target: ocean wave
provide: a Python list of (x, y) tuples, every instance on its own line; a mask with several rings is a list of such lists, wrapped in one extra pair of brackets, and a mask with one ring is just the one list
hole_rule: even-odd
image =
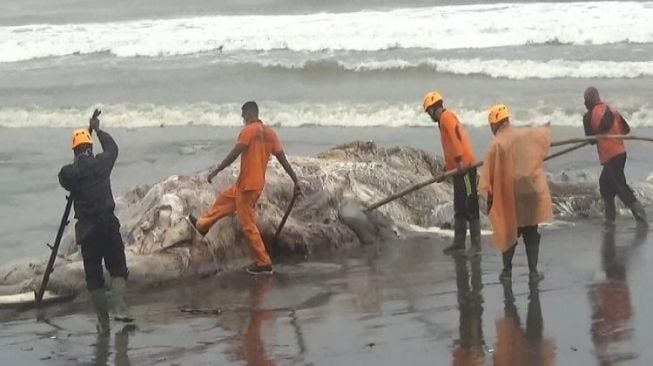
[[(107, 52), (119, 57), (187, 55), (206, 52), (261, 51), (280, 49), (305, 52), (330, 50), (343, 51), (373, 51), (397, 48), (418, 48), (439, 50), (549, 44), (573, 44), (652, 43), (653, 39), (649, 21), (653, 18), (653, 2), (613, 2), (532, 3), (444, 6), (344, 13), (322, 13), (298, 15), (228, 15), (116, 22), (67, 24), (46, 24), (0, 27), (0, 62), (12, 62), (48, 57)], [(625, 23), (613, 19), (628, 19)]]
[(342, 60), (326, 59), (305, 61), (271, 60), (262, 59), (245, 63), (255, 64), (265, 68), (279, 68), (292, 70), (333, 69), (339, 69), (356, 72), (393, 71), (422, 70), (444, 74), (465, 75), (476, 75), (517, 80), (532, 79), (583, 78), (633, 78), (653, 76), (653, 61), (577, 61), (557, 59), (545, 61), (530, 60), (490, 59), (444, 59), (429, 58), (415, 61), (401, 59), (392, 59), (378, 60), (374, 59), (358, 60)]
[[(370, 103), (284, 103), (264, 101), (260, 103), (262, 119), (272, 125), (286, 127), (318, 126), (325, 127), (418, 127), (433, 126), (421, 109), (419, 100), (413, 104), (380, 102)], [(242, 120), (240, 116), (240, 104), (232, 103), (220, 104), (202, 103), (175, 105), (129, 104), (100, 105), (107, 126), (115, 128), (133, 128), (167, 126), (185, 126), (194, 125), (228, 127), (242, 126)], [(38, 127), (59, 127), (74, 128), (83, 125), (95, 106), (87, 108), (71, 108), (51, 109), (36, 107), (28, 108), (0, 107), (0, 127), (11, 128)], [(520, 109), (516, 106), (512, 108), (514, 125), (549, 123), (555, 126), (582, 126), (581, 110), (568, 111), (549, 106), (542, 106)], [(464, 124), (471, 127), (487, 127), (487, 110), (451, 106)], [(647, 104), (636, 109), (623, 111), (632, 127), (653, 127), (653, 108)]]

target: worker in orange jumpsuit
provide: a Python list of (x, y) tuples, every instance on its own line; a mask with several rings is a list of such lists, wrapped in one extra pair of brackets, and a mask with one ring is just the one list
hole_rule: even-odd
[[(622, 202), (630, 209), (634, 217), (640, 224), (647, 225), (647, 217), (645, 209), (636, 198), (632, 190), (628, 185), (625, 178), (624, 169), (627, 156), (626, 148), (622, 139), (598, 139), (596, 143), (600, 162), (603, 167), (599, 180), (600, 191), (604, 204), (604, 211), (606, 224), (613, 224), (616, 217), (615, 195), (619, 197)], [(584, 115), (583, 122), (586, 136), (599, 135), (621, 135), (630, 133), (630, 127), (618, 111), (602, 102), (598, 90), (594, 87), (588, 87), (584, 93), (585, 105), (588, 112)]]
[(239, 156), (241, 157), (240, 172), (236, 183), (228, 188), (218, 196), (212, 208), (201, 214), (199, 218), (190, 215), (189, 220), (201, 234), (205, 235), (214, 224), (223, 217), (236, 212), (248, 243), (255, 260), (254, 264), (247, 268), (248, 273), (255, 275), (264, 274), (272, 274), (272, 264), (256, 224), (255, 211), (255, 206), (263, 190), (265, 183), (265, 176), (270, 155), (274, 155), (295, 184), (295, 194), (299, 194), (300, 188), (297, 178), (285, 155), (281, 142), (273, 129), (263, 124), (259, 117), (258, 105), (252, 101), (248, 101), (242, 107), (242, 116), (244, 120), (245, 126), (241, 131), (235, 146), (219, 166), (208, 175), (209, 183), (220, 172), (230, 166)]
[[(477, 254), (480, 250), (481, 234), (477, 188), (477, 171), (475, 168), (454, 176), (453, 180), (454, 196), (454, 239), (452, 244), (443, 250), (445, 254), (449, 254), (465, 250), (465, 244), (467, 228), (467, 222), (469, 222), (471, 245), (468, 254)], [(429, 92), (425, 97), (423, 103), (424, 110), (439, 127), (442, 147), (445, 158), (446, 170), (458, 169), (463, 170), (475, 163), (475, 156), (465, 128), (454, 113), (443, 106), (443, 98), (439, 92)]]
[(553, 214), (551, 197), (543, 167), (543, 162), (549, 150), (550, 144), (550, 131), (549, 127), (516, 129), (510, 126), (509, 111), (505, 105), (501, 104), (491, 108), (488, 118), (492, 132), (495, 136), (485, 157), (479, 185), (479, 190), (487, 197), (489, 216), (493, 230), (493, 241), (496, 247), (502, 251), (504, 267), (499, 279), (506, 282), (511, 280), (512, 261), (518, 237), (522, 236), (525, 244), (531, 284), (543, 280), (543, 275), (538, 272), (537, 268), (539, 253), (540, 236), (537, 225), (551, 219)]

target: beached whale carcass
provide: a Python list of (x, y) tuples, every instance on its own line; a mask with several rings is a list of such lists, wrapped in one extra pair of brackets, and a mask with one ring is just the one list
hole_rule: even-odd
[[(352, 142), (329, 150), (315, 157), (295, 157), (290, 159), (302, 182), (303, 190), (273, 252), (273, 256), (303, 258), (319, 252), (325, 252), (388, 240), (404, 231), (419, 227), (445, 226), (453, 221), (451, 185), (447, 182), (426, 187), (367, 214), (368, 219), (362, 227), (351, 227), (340, 219), (339, 210), (344, 203), (353, 201), (368, 204), (441, 172), (442, 168), (438, 160), (424, 151), (405, 147), (382, 148), (371, 142)], [(215, 271), (214, 257), (219, 267), (232, 268), (246, 264), (248, 249), (235, 217), (228, 217), (217, 223), (202, 241), (184, 218), (190, 213), (197, 214), (211, 205), (217, 192), (233, 182), (237, 175), (237, 168), (230, 168), (217, 177), (211, 185), (206, 181), (206, 171), (190, 176), (172, 176), (152, 186), (137, 186), (118, 199), (116, 212), (122, 224), (121, 231), (127, 248), (126, 252), (130, 273), (130, 287), (146, 287), (193, 275)], [(268, 245), (292, 195), (292, 185), (279, 164), (272, 162), (268, 171), (266, 188), (258, 204), (257, 222), (265, 241)], [(583, 216), (600, 214), (600, 197), (595, 184), (579, 184), (558, 180), (552, 188), (557, 213), (568, 218), (576, 212)], [(43, 258), (19, 259), (6, 264), (0, 270), (0, 294), (14, 294), (32, 291), (39, 286), (47, 255), (44, 251)], [(84, 288), (84, 275), (81, 259), (72, 237), (73, 230), (69, 226), (66, 246), (57, 262), (48, 288), (57, 293), (78, 292)], [(643, 195), (650, 191), (650, 184), (638, 185)]]
[[(440, 167), (433, 157), (424, 152), (407, 148), (382, 149), (369, 142), (356, 142), (332, 149), (316, 157), (294, 157), (291, 161), (302, 181), (303, 194), (298, 200), (273, 252), (274, 256), (292, 256), (303, 258), (315, 253), (329, 251), (361, 245), (361, 241), (376, 242), (393, 238), (402, 228), (402, 222), (422, 224), (439, 203), (451, 201), (450, 188), (435, 186), (388, 208), (395, 219), (379, 211), (369, 214), (372, 225), (369, 231), (354, 230), (339, 219), (338, 209), (344, 200), (352, 199), (370, 201), (439, 171)], [(215, 269), (214, 258), (225, 268), (240, 266), (248, 258), (247, 247), (235, 217), (228, 217), (217, 223), (202, 241), (184, 218), (190, 213), (197, 214), (211, 205), (217, 192), (234, 182), (238, 168), (230, 168), (222, 173), (210, 185), (206, 179), (207, 171), (190, 176), (172, 176), (152, 186), (137, 186), (116, 200), (116, 213), (122, 224), (121, 231), (125, 244), (131, 286), (148, 286)], [(267, 185), (258, 205), (257, 222), (265, 242), (269, 243), (292, 195), (292, 184), (276, 161), (271, 163), (267, 175)], [(7, 263), (0, 271), (0, 294), (12, 294), (32, 291), (39, 286), (47, 255), (44, 251), (43, 258), (24, 258)], [(76, 292), (84, 288), (84, 274), (80, 257), (70, 227), (48, 287), (54, 292)]]

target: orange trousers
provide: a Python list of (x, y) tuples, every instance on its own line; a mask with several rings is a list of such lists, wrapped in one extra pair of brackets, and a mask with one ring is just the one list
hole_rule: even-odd
[(271, 265), (271, 261), (267, 252), (256, 223), (256, 216), (255, 205), (262, 191), (243, 191), (232, 185), (218, 196), (211, 209), (203, 213), (197, 220), (197, 229), (202, 232), (206, 232), (220, 219), (232, 213), (236, 212), (245, 236), (256, 262), (260, 266)]

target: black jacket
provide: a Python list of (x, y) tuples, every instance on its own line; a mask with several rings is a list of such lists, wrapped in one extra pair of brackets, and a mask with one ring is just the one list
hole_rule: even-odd
[(82, 154), (75, 157), (74, 162), (61, 168), (59, 175), (59, 180), (62, 187), (70, 192), (74, 201), (75, 217), (81, 221), (91, 220), (113, 213), (115, 206), (110, 180), (110, 175), (118, 155), (118, 147), (113, 138), (106, 132), (98, 130), (97, 135), (101, 144), (103, 151), (95, 156)]

